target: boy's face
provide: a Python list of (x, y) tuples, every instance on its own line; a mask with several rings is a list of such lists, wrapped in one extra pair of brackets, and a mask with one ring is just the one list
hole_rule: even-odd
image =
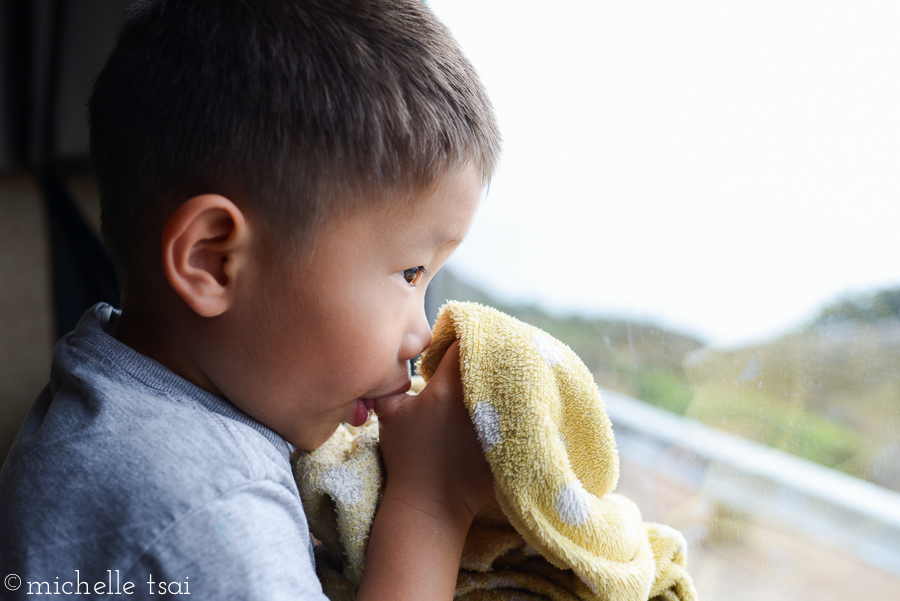
[[(466, 235), (479, 204), (482, 186), (480, 172), (470, 165), (450, 172), (410, 205), (401, 200), (376, 209), (362, 211), (325, 227), (310, 249), (285, 269), (269, 262), (269, 269), (260, 269), (256, 281), (243, 287), (244, 329), (240, 336), (240, 348), (222, 350), (220, 380), (229, 383), (219, 389), (236, 405), (301, 449), (312, 450), (326, 441), (341, 422), (362, 425), (375, 398), (405, 393), (409, 386), (409, 362), (430, 344), (431, 336), (424, 309), (425, 286)], [(261, 275), (274, 269), (276, 278)]]

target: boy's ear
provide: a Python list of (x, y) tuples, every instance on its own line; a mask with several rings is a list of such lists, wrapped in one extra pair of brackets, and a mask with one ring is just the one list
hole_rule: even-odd
[(200, 316), (211, 317), (221, 315), (231, 306), (235, 290), (234, 279), (248, 256), (249, 233), (243, 214), (232, 201), (220, 195), (208, 194), (193, 197), (180, 205), (167, 221), (162, 235), (162, 259), (165, 276), (176, 293)]

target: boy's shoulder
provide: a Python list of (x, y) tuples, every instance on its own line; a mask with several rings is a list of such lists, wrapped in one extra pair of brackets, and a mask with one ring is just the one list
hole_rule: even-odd
[(141, 578), (164, 565), (169, 573), (181, 564), (198, 587), (205, 573), (234, 569), (234, 562), (252, 566), (237, 548), (259, 551), (260, 545), (273, 546), (304, 561), (308, 555), (309, 533), (289, 464), (287, 442), (224, 400), (197, 387), (122, 344), (107, 332), (115, 326), (116, 312), (100, 304), (87, 313), (76, 330), (56, 345), (50, 382), (31, 409), (0, 473), (0, 538), (10, 543), (0, 560), (11, 572), (48, 581), (67, 579), (77, 569), (83, 579), (96, 572), (98, 578), (108, 570), (129, 571)]
[(110, 481), (109, 476), (139, 480), (142, 488), (161, 486), (170, 492), (196, 493), (202, 486), (211, 486), (217, 494), (251, 480), (278, 479), (286, 470), (289, 448), (282, 438), (226, 401), (185, 380), (158, 363), (117, 341), (109, 332), (114, 329), (118, 311), (100, 303), (85, 314), (75, 331), (61, 340), (55, 349), (49, 384), (40, 395), (22, 427), (16, 447), (27, 447), (30, 461), (43, 462), (42, 469), (55, 470), (50, 462), (66, 464), (72, 473), (123, 489), (119, 482)]

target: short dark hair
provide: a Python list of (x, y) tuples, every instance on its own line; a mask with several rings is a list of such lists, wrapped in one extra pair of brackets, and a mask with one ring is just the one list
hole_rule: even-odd
[(453, 38), (421, 0), (158, 0), (135, 3), (108, 61), (96, 79), (89, 104), (91, 153), (101, 190), (102, 232), (121, 275), (127, 276), (146, 232), (159, 232), (171, 212), (186, 199), (200, 193), (220, 193), (239, 198), (276, 235), (310, 237), (324, 220), (356, 206), (363, 199), (427, 186), (448, 169), (472, 162), (488, 183), (499, 155), (500, 138), (493, 110), (479, 78)]

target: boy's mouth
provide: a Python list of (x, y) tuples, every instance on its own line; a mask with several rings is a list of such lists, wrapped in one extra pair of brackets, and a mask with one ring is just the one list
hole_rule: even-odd
[(410, 383), (408, 380), (404, 385), (393, 391), (377, 397), (365, 398), (357, 398), (354, 404), (352, 419), (348, 423), (355, 427), (363, 426), (368, 420), (370, 414), (374, 409), (377, 398), (384, 398), (406, 393), (410, 387)]
[(370, 411), (374, 408), (375, 399), (361, 398), (356, 400), (353, 409), (353, 413), (350, 425), (357, 427), (364, 425), (368, 420)]

